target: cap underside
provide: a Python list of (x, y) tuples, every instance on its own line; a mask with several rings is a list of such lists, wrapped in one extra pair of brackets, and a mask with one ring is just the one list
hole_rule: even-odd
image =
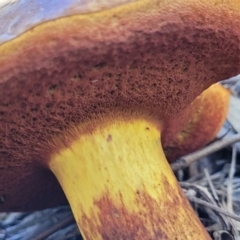
[(198, 95), (212, 83), (237, 74), (240, 68), (239, 60), (240, 52), (237, 30), (239, 21), (234, 13), (228, 14), (226, 5), (216, 9), (205, 1), (201, 4), (192, 3), (179, 6), (181, 1), (172, 4), (158, 5), (159, 1), (143, 1), (96, 13), (69, 17), (46, 23), (36, 27), (17, 38), (0, 46), (0, 189), (0, 195), (5, 200), (0, 205), (0, 211), (30, 211), (58, 205), (66, 202), (63, 192), (52, 173), (46, 168), (51, 148), (51, 140), (71, 127), (96, 117), (119, 112), (138, 112), (139, 116), (149, 115), (164, 122), (163, 141), (168, 141), (178, 128), (178, 123), (184, 119), (180, 112)]

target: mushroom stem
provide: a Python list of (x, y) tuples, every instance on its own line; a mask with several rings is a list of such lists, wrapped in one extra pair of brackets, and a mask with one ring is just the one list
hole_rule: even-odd
[(193, 239), (197, 240), (210, 239), (182, 191), (163, 153), (160, 141), (160, 124), (142, 119), (127, 120), (122, 118), (102, 124), (95, 127), (91, 124), (84, 125), (84, 129), (89, 129), (88, 133), (81, 127), (73, 132), (80, 136), (66, 147), (61, 149), (51, 156), (50, 167), (60, 183), (68, 199), (78, 225), (85, 239), (179, 239)]

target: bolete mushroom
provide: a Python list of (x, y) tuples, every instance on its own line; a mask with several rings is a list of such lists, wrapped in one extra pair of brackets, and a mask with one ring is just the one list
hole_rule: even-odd
[[(220, 130), (227, 116), (230, 98), (230, 92), (220, 84), (213, 84), (192, 102), (187, 108), (183, 114), (189, 119), (179, 131), (174, 138), (169, 141), (171, 142), (167, 144), (167, 143), (163, 137), (163, 146), (164, 152), (168, 161), (171, 162), (184, 155), (199, 149), (214, 139), (214, 138)], [(162, 136), (166, 136), (163, 131)]]
[(32, 1), (24, 0), (6, 6), (1, 16), (0, 77), (0, 196), (4, 200), (0, 207), (0, 211), (13, 211), (42, 209), (65, 203), (64, 195), (58, 183), (59, 182), (70, 204), (79, 227), (85, 239), (211, 239), (196, 216), (178, 184), (165, 157), (160, 143), (161, 133), (165, 133), (164, 140), (172, 139), (186, 117), (184, 113), (188, 105), (205, 89), (215, 82), (237, 74), (240, 70), (240, 48), (239, 44), (240, 4), (238, 0), (225, 1), (211, 0), (183, 0), (165, 1), (161, 0), (117, 1), (100, 0), (91, 2), (67, 1)]

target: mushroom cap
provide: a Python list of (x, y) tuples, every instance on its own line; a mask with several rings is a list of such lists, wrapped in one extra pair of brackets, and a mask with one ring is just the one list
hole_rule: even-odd
[(53, 150), (52, 139), (64, 134), (83, 122), (109, 115), (128, 113), (134, 117), (145, 118), (160, 121), (166, 143), (171, 140), (188, 119), (184, 110), (201, 92), (215, 82), (234, 76), (240, 71), (240, 48), (239, 44), (240, 2), (236, 0), (226, 3), (213, 0), (178, 0), (174, 1), (148, 0), (142, 0), (99, 12), (71, 16), (50, 21), (37, 25), (11, 41), (3, 43), (0, 47), (0, 197), (4, 200), (0, 207), (0, 211), (29, 211), (51, 207), (65, 203), (66, 199), (57, 181), (48, 168), (49, 157)]
[(227, 116), (229, 105), (230, 96), (230, 92), (220, 84), (213, 84), (192, 102), (186, 110), (189, 117), (189, 119), (187, 123), (175, 137), (169, 145), (163, 147), (166, 156), (169, 162), (172, 162), (184, 155), (197, 150), (203, 147), (208, 143), (214, 139), (214, 138), (220, 130)]

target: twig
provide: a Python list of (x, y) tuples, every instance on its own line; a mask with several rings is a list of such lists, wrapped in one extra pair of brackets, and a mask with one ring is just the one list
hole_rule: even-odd
[(227, 205), (228, 211), (233, 212), (233, 203), (232, 199), (233, 191), (232, 186), (233, 188), (233, 179), (235, 172), (236, 164), (236, 160), (237, 150), (236, 146), (233, 147), (232, 156), (231, 167), (230, 167), (228, 180), (227, 189), (227, 197), (228, 195), (227, 201)]
[(212, 195), (217, 204), (219, 205), (219, 200), (218, 196), (216, 192), (210, 176), (208, 170), (209, 169), (204, 168), (204, 172), (208, 183), (211, 191), (212, 193)]
[(235, 214), (230, 213), (226, 211), (225, 210), (218, 207), (217, 206), (205, 201), (193, 196), (189, 195), (187, 195), (187, 197), (189, 200), (190, 201), (197, 203), (206, 207), (211, 208), (211, 209), (220, 213), (226, 216), (236, 220), (239, 221), (240, 221), (240, 216), (239, 216)]
[(238, 76), (235, 76), (229, 79), (224, 80), (219, 83), (224, 84), (232, 84), (230, 85), (235, 84), (238, 82), (239, 82), (240, 77), (239, 79), (240, 75), (236, 75)]
[(43, 240), (45, 239), (52, 234), (60, 229), (65, 227), (70, 224), (74, 222), (74, 220), (73, 216), (71, 216), (67, 218), (62, 221), (59, 222), (52, 227), (48, 229), (33, 239), (36, 240)]
[(180, 170), (187, 167), (192, 163), (199, 159), (215, 152), (223, 148), (233, 144), (239, 141), (240, 141), (240, 134), (236, 134), (232, 136), (227, 138), (224, 138), (211, 144), (200, 150), (196, 151), (195, 152), (184, 156), (179, 159), (174, 163), (171, 164), (172, 170), (175, 171)]

